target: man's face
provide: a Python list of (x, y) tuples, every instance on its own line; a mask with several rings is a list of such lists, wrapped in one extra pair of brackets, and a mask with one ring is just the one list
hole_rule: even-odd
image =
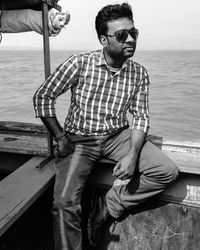
[(125, 41), (121, 42), (118, 41), (114, 35), (117, 34), (114, 32), (121, 30), (129, 30), (132, 28), (134, 28), (134, 24), (130, 19), (126, 18), (119, 18), (121, 19), (114, 20), (107, 23), (108, 30), (107, 33), (108, 36), (105, 35), (105, 36), (107, 40), (107, 46), (105, 46), (108, 54), (113, 57), (121, 57), (125, 59), (126, 59), (133, 56), (136, 48), (136, 39), (134, 39), (129, 33)]

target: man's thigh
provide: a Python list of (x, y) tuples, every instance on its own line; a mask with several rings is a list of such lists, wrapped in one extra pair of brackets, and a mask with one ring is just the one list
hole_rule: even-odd
[(143, 146), (141, 150), (137, 165), (138, 169), (139, 172), (152, 177), (153, 177), (154, 174), (156, 176), (161, 174), (164, 176), (175, 173), (177, 171), (177, 167), (175, 163), (164, 153), (156, 146), (149, 141), (147, 140)]
[[(144, 144), (139, 154), (136, 169), (137, 172), (143, 173), (147, 171), (152, 172), (163, 171), (163, 166), (167, 166), (172, 167), (175, 165), (172, 160), (168, 157), (157, 147), (153, 144), (147, 140)], [(123, 131), (118, 134), (115, 135), (108, 139), (105, 144), (104, 155), (106, 157), (113, 160), (118, 161), (121, 159), (129, 152), (131, 143), (131, 130), (129, 129), (124, 129)]]
[(130, 149), (131, 130), (127, 128), (117, 133), (113, 134), (112, 134), (108, 137), (104, 143), (103, 148), (103, 156), (109, 159), (111, 159), (115, 161), (118, 161), (126, 155)]
[(74, 152), (66, 157), (57, 159), (56, 166), (56, 176), (54, 194), (56, 199), (60, 199), (63, 200), (71, 198), (72, 200), (76, 198), (75, 196), (79, 197), (78, 193), (81, 193), (84, 186), (86, 182), (88, 176), (94, 164), (95, 158), (98, 157), (98, 153), (96, 149), (92, 147), (89, 147), (76, 143)]

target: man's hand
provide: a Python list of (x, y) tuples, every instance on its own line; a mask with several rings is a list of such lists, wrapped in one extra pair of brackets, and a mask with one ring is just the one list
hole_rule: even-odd
[(54, 150), (54, 156), (65, 157), (74, 151), (74, 146), (68, 138), (63, 129), (60, 125), (56, 117), (56, 116), (52, 117), (41, 117), (41, 119), (44, 124), (56, 140), (57, 142), (56, 148)]
[(137, 161), (137, 157), (136, 155), (132, 153), (129, 153), (119, 161), (116, 165), (113, 170), (113, 175), (122, 180), (124, 180), (130, 178), (134, 174), (136, 162)]
[(74, 151), (74, 146), (69, 139), (65, 136), (64, 136), (60, 138), (57, 142), (56, 152), (57, 156), (61, 157), (65, 157)]
[(135, 169), (137, 160), (140, 153), (142, 147), (145, 141), (146, 133), (136, 129), (132, 129), (131, 136), (131, 144), (130, 149), (127, 155), (124, 156), (116, 165), (113, 170), (113, 175), (122, 180), (128, 179), (129, 178), (133, 176), (134, 174)]

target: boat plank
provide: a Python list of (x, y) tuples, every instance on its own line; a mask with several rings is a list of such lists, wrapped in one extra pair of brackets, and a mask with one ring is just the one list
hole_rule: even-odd
[(47, 132), (47, 130), (45, 126), (44, 125), (40, 125), (32, 123), (15, 122), (7, 121), (0, 121), (0, 131), (20, 132), (27, 132), (37, 134), (46, 134)]
[(156, 145), (156, 146), (162, 150), (170, 151), (183, 152), (196, 153), (200, 153), (200, 141), (178, 141), (165, 139), (165, 138), (153, 135), (148, 135), (147, 140), (151, 142)]
[(180, 172), (185, 173), (197, 174), (200, 175), (200, 153), (181, 152), (179, 152), (167, 150), (163, 150), (164, 153), (168, 156), (178, 165), (179, 169)]
[(45, 167), (41, 169), (37, 168), (37, 165), (44, 159), (43, 157), (35, 156), (27, 162), (20, 167), (15, 171), (0, 182), (0, 205), (1, 203), (0, 212), (0, 236), (22, 215), (41, 195), (49, 186), (52, 183), (55, 171), (54, 166), (54, 161), (49, 162)]
[(26, 154), (45, 156), (48, 154), (47, 141), (47, 137), (45, 136), (39, 136), (23, 135), (7, 133), (0, 133), (0, 151), (3, 152), (15, 153)]
[[(15, 133), (5, 132), (0, 134), (0, 151), (3, 152), (15, 153), (24, 154), (44, 156), (47, 156), (48, 152), (48, 146), (46, 134), (23, 134)], [(185, 144), (182, 147), (179, 141), (179, 144), (163, 145), (158, 145), (155, 141), (155, 145), (159, 147), (163, 152), (176, 162), (179, 167), (179, 171), (187, 173), (200, 174), (200, 154), (198, 144), (191, 145)], [(101, 163), (110, 163), (109, 160), (102, 159)]]
[[(200, 153), (195, 153), (187, 151), (183, 152), (179, 151), (165, 150), (167, 149), (163, 150), (162, 151), (177, 164), (180, 172), (183, 173), (187, 173), (200, 175)], [(115, 163), (114, 161), (105, 159), (101, 159), (100, 162), (102, 164), (110, 166), (114, 165)], [(104, 173), (100, 174), (103, 175), (105, 179), (106, 178), (106, 174), (102, 174)]]
[[(15, 154), (15, 150), (19, 153), (20, 147), (20, 143), (18, 143), (20, 140), (20, 136), (22, 136), (22, 142), (21, 146), (22, 148), (22, 153), (25, 153), (24, 148), (28, 150), (30, 146), (31, 151), (35, 154), (33, 149), (35, 148), (37, 154), (38, 147), (40, 143), (40, 139), (46, 136), (47, 139), (47, 131), (46, 126), (32, 123), (16, 122), (4, 121), (0, 121), (0, 134), (3, 138), (6, 133), (8, 138), (16, 136), (17, 140), (12, 142), (13, 146), (16, 142), (17, 147), (10, 148), (11, 143), (9, 143), (9, 138), (6, 142), (5, 138), (2, 142), (1, 140), (0, 144), (1, 146), (0, 151), (4, 152), (12, 150)], [(200, 141), (179, 141), (167, 140), (163, 137), (152, 135), (148, 135), (148, 140), (153, 143), (162, 150), (167, 152), (171, 152), (196, 153), (200, 153)], [(25, 141), (30, 142), (27, 146), (29, 147), (24, 146)], [(25, 138), (24, 136), (31, 136)], [(45, 148), (45, 155), (46, 153), (46, 146)], [(38, 139), (38, 143), (36, 142)], [(43, 142), (46, 143), (48, 142)]]

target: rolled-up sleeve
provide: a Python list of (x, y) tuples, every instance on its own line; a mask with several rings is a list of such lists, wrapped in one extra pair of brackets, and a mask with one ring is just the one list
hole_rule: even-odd
[(149, 129), (149, 85), (150, 83), (149, 76), (146, 70), (144, 70), (144, 72), (138, 85), (135, 93), (132, 99), (129, 109), (129, 112), (134, 115), (133, 116), (132, 122), (131, 129), (137, 129), (142, 131), (145, 133), (147, 133)]
[(55, 108), (55, 106), (56, 98), (60, 95), (68, 90), (72, 85), (76, 83), (77, 79), (78, 66), (77, 61), (77, 57), (73, 56), (60, 65), (39, 88), (36, 92), (33, 97), (33, 103), (36, 116), (37, 117), (52, 117), (56, 115)]

